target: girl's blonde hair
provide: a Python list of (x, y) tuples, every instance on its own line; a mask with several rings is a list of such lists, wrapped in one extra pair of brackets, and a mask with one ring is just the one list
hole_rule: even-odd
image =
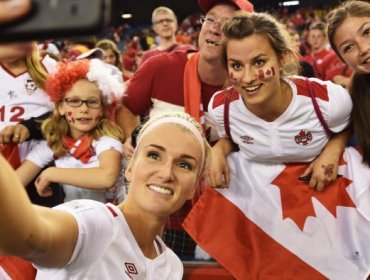
[(31, 43), (33, 44), (32, 52), (28, 53), (26, 57), (26, 63), (27, 71), (31, 77), (38, 87), (43, 88), (45, 83), (48, 76), (48, 74), (45, 68), (42, 64), (41, 61), (42, 59), (37, 46), (36, 42)]

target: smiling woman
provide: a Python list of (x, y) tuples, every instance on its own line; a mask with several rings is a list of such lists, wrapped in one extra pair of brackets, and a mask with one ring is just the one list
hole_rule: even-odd
[[(54, 209), (39, 208), (32, 206), (26, 198), (22, 187), (14, 173), (4, 160), (0, 157), (0, 224), (5, 225), (0, 228), (0, 252), (19, 256), (31, 260), (38, 268), (37, 279), (69, 279), (73, 276), (77, 279), (123, 279), (128, 276), (164, 280), (182, 279), (182, 265), (179, 259), (162, 241), (158, 235), (168, 217), (182, 206), (186, 200), (191, 199), (201, 178), (208, 155), (209, 148), (198, 123), (185, 113), (172, 113), (159, 116), (148, 121), (139, 134), (138, 143), (134, 156), (126, 171), (126, 177), (130, 181), (128, 194), (124, 202), (116, 206), (112, 204), (104, 204), (88, 200), (77, 200), (58, 206)], [(11, 211), (11, 201), (19, 201), (18, 208), (23, 214), (19, 217), (15, 211)], [(170, 133), (172, 137), (162, 137)], [(6, 222), (15, 220), (17, 224)]]

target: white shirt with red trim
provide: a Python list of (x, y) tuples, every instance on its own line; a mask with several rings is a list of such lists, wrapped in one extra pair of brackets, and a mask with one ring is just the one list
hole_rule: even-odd
[[(20, 74), (16, 75), (4, 65), (0, 63), (0, 132), (5, 126), (14, 125), (21, 121), (26, 120), (32, 117), (36, 117), (52, 110), (53, 105), (48, 96), (43, 89), (40, 89), (32, 79), (28, 72), (24, 72)], [(48, 73), (52, 72), (56, 67), (57, 62), (48, 56), (45, 56), (42, 61), (42, 64)], [(22, 160), (33, 147), (34, 143), (27, 142), (19, 146), (20, 152), (20, 156)]]
[[(35, 117), (52, 110), (53, 105), (48, 96), (44, 91), (38, 87), (27, 72), (16, 75), (4, 65), (0, 64), (0, 112), (0, 130), (6, 126), (20, 122), (20, 121)], [(42, 61), (42, 64), (48, 73), (54, 70), (57, 62), (46, 55)]]
[(157, 236), (154, 242), (158, 245), (160, 253), (155, 259), (149, 259), (145, 257), (135, 239), (121, 211), (115, 206), (111, 204), (103, 204), (98, 202), (87, 200), (77, 200), (57, 206), (56, 210), (66, 211), (72, 214), (78, 223), (79, 233), (75, 249), (69, 262), (63, 267), (56, 269), (50, 269), (38, 267), (38, 270), (36, 279), (40, 280), (61, 279), (94, 279), (115, 280), (119, 279), (136, 280), (173, 280), (182, 279), (183, 271), (183, 267), (181, 262), (174, 252), (167, 248), (161, 239)]
[[(258, 117), (248, 110), (243, 101), (242, 97), (234, 90), (230, 100), (229, 111), (229, 120), (231, 135), (233, 140), (247, 159), (262, 162), (308, 162), (313, 160), (323, 149), (329, 138), (317, 116), (304, 78), (300, 77), (285, 78), (291, 88), (293, 93), (292, 101), (284, 113), (274, 121), (268, 122)], [(324, 119), (330, 130), (336, 133), (341, 131), (347, 127), (350, 121), (350, 113), (352, 109), (352, 102), (349, 94), (344, 88), (329, 81), (322, 81), (311, 77), (311, 85), (316, 95), (316, 99)], [(224, 127), (224, 91), (220, 91), (213, 96), (209, 105), (208, 111), (211, 117), (215, 121), (219, 137), (228, 137)]]
[[(118, 151), (119, 153), (123, 153), (123, 146), (121, 142), (109, 136), (102, 136), (101, 138), (92, 142), (92, 149), (95, 153), (86, 164), (68, 154), (60, 158), (54, 160), (54, 153), (48, 146), (46, 141), (41, 142), (33, 148), (31, 152), (25, 158), (41, 168), (43, 168), (53, 161), (55, 162), (55, 166), (59, 168), (90, 168), (99, 167), (99, 155), (105, 151), (112, 150)], [(92, 190), (64, 184), (63, 188), (65, 195), (65, 202), (77, 199), (90, 199), (102, 202), (107, 202), (107, 197), (110, 196), (119, 197), (117, 198), (123, 197), (123, 186), (119, 185), (109, 190)]]

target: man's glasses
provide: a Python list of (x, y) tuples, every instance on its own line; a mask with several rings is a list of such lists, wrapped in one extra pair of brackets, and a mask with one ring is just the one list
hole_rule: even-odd
[(174, 19), (170, 19), (168, 18), (166, 19), (160, 19), (162, 20), (153, 21), (154, 26), (155, 25), (164, 24), (169, 24), (174, 22)]
[(227, 20), (224, 20), (218, 21), (211, 17), (209, 17), (202, 15), (200, 19), (200, 23), (203, 24), (211, 25), (218, 24), (223, 25), (223, 23)]
[(64, 101), (65, 102), (71, 107), (77, 108), (81, 106), (85, 103), (87, 107), (94, 109), (97, 109), (101, 107), (101, 101), (97, 99), (89, 99), (85, 100), (74, 98), (65, 98)]

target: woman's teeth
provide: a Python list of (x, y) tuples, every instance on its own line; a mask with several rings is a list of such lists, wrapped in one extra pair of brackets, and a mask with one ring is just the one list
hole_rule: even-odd
[(170, 189), (162, 187), (155, 185), (148, 185), (148, 188), (151, 190), (161, 194), (168, 195), (173, 195), (173, 191)]

